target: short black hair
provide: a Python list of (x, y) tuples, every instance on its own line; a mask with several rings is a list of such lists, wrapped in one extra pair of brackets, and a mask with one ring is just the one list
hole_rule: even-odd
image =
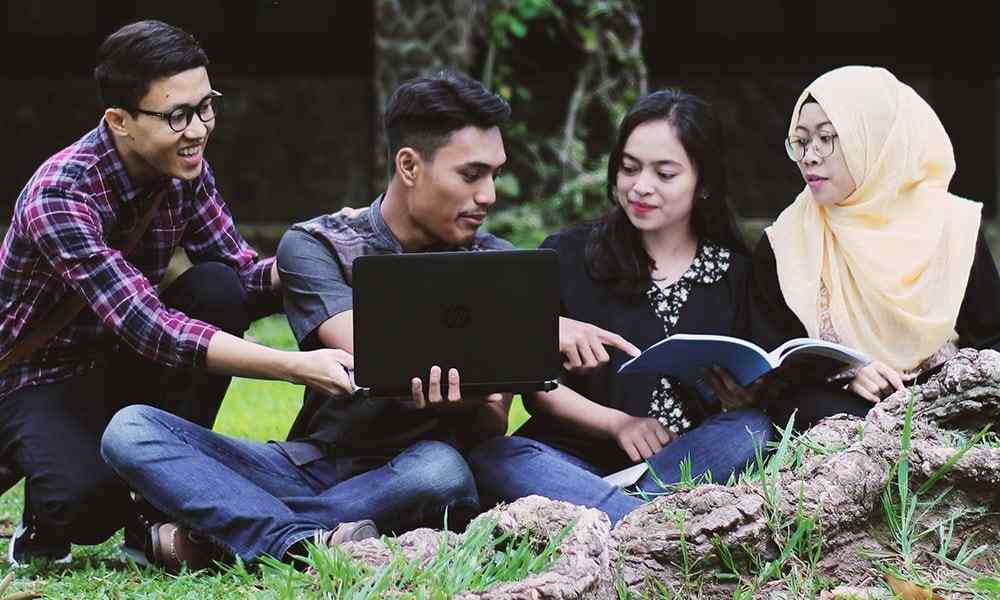
[(207, 55), (192, 35), (178, 28), (156, 20), (144, 20), (125, 25), (107, 37), (98, 48), (94, 73), (103, 106), (123, 108), (131, 112), (137, 109), (140, 101), (148, 92), (151, 82), (194, 68), (207, 66), (209, 62)]
[(478, 81), (460, 73), (444, 70), (432, 76), (412, 79), (400, 85), (387, 102), (384, 117), (385, 132), (388, 149), (389, 177), (393, 176), (395, 169), (395, 157), (400, 148), (412, 147), (426, 159), (431, 160), (438, 149), (447, 143), (452, 132), (471, 125), (485, 130), (505, 123), (510, 117), (510, 106), (502, 97), (489, 91)]

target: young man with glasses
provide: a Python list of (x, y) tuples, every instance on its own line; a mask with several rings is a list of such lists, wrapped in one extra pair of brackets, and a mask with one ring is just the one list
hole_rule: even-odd
[[(239, 235), (202, 153), (216, 125), (221, 95), (210, 86), (207, 56), (190, 34), (156, 20), (129, 24), (109, 36), (98, 49), (95, 76), (106, 111), (97, 128), (47, 160), (32, 176), (18, 198), (0, 253), (0, 424), (0, 450), (9, 486), (22, 474), (26, 477), (24, 514), (8, 548), (11, 562), (19, 565), (35, 557), (67, 561), (71, 543), (97, 544), (126, 524), (126, 546), (139, 544), (129, 533), (139, 531), (137, 510), (126, 488), (100, 457), (99, 442), (106, 425), (120, 407), (141, 401), (211, 429), (232, 375), (292, 381), (336, 395), (351, 389), (346, 369), (352, 358), (343, 351), (280, 352), (241, 339), (251, 321), (277, 305), (279, 280), (273, 259), (261, 260)], [(184, 248), (194, 265), (163, 291), (159, 287), (175, 249)]]

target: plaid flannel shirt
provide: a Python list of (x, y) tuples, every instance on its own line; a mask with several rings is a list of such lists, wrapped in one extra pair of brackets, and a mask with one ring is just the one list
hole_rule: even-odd
[[(239, 234), (219, 192), (207, 161), (200, 176), (192, 181), (164, 178), (140, 186), (129, 177), (104, 120), (98, 127), (42, 164), (17, 198), (11, 223), (0, 249), (0, 353), (5, 352), (42, 321), (65, 294), (80, 294), (89, 305), (63, 330), (29, 358), (11, 366), (0, 377), (0, 399), (21, 387), (64, 380), (98, 365), (109, 349), (121, 342), (148, 359), (173, 367), (199, 367), (205, 365), (208, 343), (218, 328), (165, 307), (158, 298), (156, 286), (162, 279), (175, 249), (182, 246), (194, 263), (211, 260), (226, 263), (238, 271), (248, 292), (260, 292), (271, 288), (271, 259), (261, 261)], [(122, 242), (140, 222), (156, 195), (166, 193), (145, 234), (127, 259), (111, 245)]]

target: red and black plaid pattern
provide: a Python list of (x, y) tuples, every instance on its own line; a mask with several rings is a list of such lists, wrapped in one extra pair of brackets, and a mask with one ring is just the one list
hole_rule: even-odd
[[(24, 386), (63, 380), (93, 367), (111, 344), (124, 343), (149, 359), (174, 367), (199, 367), (205, 364), (208, 342), (218, 329), (162, 306), (156, 291), (176, 247), (183, 247), (194, 262), (212, 260), (229, 264), (240, 273), (248, 292), (270, 288), (271, 259), (261, 261), (238, 233), (206, 161), (202, 175), (191, 181), (164, 178), (140, 185), (130, 178), (104, 121), (95, 129), (42, 164), (28, 182), (16, 202), (10, 226), (0, 248), (0, 354), (10, 348), (68, 293), (80, 294), (89, 307), (39, 351), (0, 374), (0, 398)], [(127, 260), (113, 245), (122, 242), (139, 223), (156, 194), (166, 194), (143, 237)]]

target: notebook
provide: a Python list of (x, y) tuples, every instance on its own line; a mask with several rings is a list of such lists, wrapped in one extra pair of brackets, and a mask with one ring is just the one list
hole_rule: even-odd
[(442, 395), (447, 395), (447, 371), (453, 367), (459, 370), (462, 398), (496, 392), (518, 393), (555, 388), (561, 365), (558, 341), (558, 316), (560, 311), (558, 259), (554, 250), (526, 250), (424, 253), (361, 256), (353, 262), (353, 323), (355, 362), (354, 379), (358, 394), (373, 397), (411, 398), (411, 378), (420, 377), (426, 395), (429, 370), (434, 364), (442, 368)]

